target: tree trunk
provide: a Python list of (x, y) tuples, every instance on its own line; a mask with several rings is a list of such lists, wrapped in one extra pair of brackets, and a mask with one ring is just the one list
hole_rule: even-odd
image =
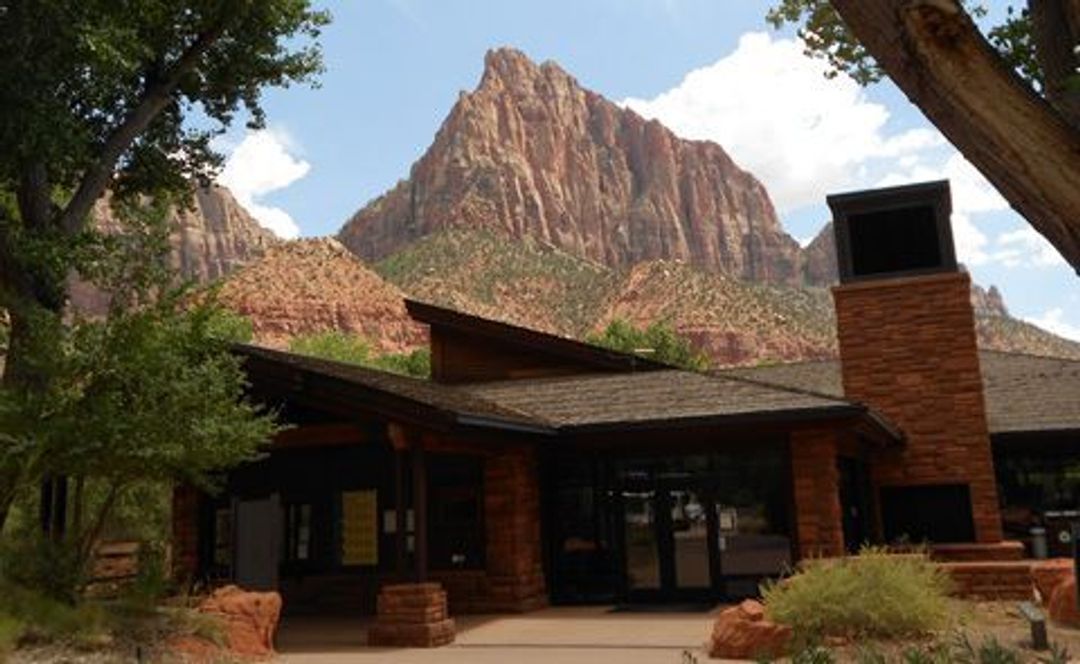
[(954, 0), (830, 0), (849, 28), (904, 93), (1037, 231), (1046, 237), (1076, 271), (1080, 274), (1080, 130), (1072, 126), (1005, 64)]

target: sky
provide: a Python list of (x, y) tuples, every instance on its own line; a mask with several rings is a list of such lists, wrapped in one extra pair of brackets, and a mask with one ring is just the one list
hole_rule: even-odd
[[(952, 181), (954, 238), (959, 256), (979, 284), (999, 287), (1012, 314), (1080, 341), (1080, 279), (890, 82), (863, 88), (843, 77), (825, 79), (822, 64), (805, 57), (792, 29), (776, 32), (763, 21), (772, 0), (342, 0), (316, 3), (332, 12), (333, 21), (321, 38), (326, 68), (317, 87), (298, 86), (266, 93), (267, 129), (255, 132), (236, 126), (217, 145), (229, 157), (219, 179), (262, 224), (284, 237), (333, 235), (355, 211), (408, 175), (410, 166), (423, 154), (460, 93), (478, 85), (486, 50), (504, 45), (518, 48), (536, 61), (555, 60), (586, 87), (666, 125), (682, 137), (716, 141), (767, 186), (785, 229), (803, 244), (813, 238), (829, 216), (823, 199), (830, 193), (943, 178)], [(991, 18), (1004, 12), (1004, 3), (991, 2)]]

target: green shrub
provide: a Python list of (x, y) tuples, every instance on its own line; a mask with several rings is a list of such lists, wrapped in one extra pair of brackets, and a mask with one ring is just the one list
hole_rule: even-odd
[(49, 596), (9, 582), (0, 583), (0, 622), (10, 623), (7, 629), (13, 630), (14, 640), (36, 642), (63, 642), (78, 646), (99, 642), (108, 631), (108, 617), (101, 606), (88, 603), (73, 605)]
[(17, 645), (23, 631), (23, 623), (13, 617), (0, 613), (0, 662), (6, 661)]
[(0, 543), (0, 578), (16, 587), (33, 588), (40, 594), (54, 600), (71, 605), (77, 601), (78, 591), (85, 578), (76, 546), (68, 542), (55, 542), (30, 528), (16, 536)]
[(949, 578), (923, 555), (891, 555), (879, 549), (866, 548), (857, 556), (842, 559), (808, 561), (802, 571), (762, 589), (767, 613), (772, 620), (789, 625), (799, 634), (889, 638), (924, 634), (944, 626), (949, 616), (948, 602)]

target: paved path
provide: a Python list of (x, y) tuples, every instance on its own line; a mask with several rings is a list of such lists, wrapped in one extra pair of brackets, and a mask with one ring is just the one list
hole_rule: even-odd
[(518, 616), (458, 616), (458, 635), (454, 645), (436, 649), (378, 649), (365, 647), (366, 620), (353, 618), (291, 618), (284, 621), (278, 640), (281, 661), (290, 663), (337, 664), (388, 662), (404, 664), (446, 664), (451, 663), (502, 664), (585, 664), (688, 664), (709, 662), (703, 647), (711, 625), (711, 613), (609, 613), (607, 607), (558, 607)]

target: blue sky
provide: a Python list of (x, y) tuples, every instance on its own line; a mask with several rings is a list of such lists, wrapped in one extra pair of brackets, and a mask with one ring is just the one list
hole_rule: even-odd
[(955, 152), (890, 83), (862, 89), (845, 80), (825, 81), (814, 63), (802, 57), (790, 31), (776, 34), (763, 21), (770, 2), (752, 0), (344, 0), (324, 3), (335, 18), (322, 37), (326, 66), (320, 87), (270, 91), (265, 100), (270, 130), (256, 136), (236, 128), (220, 144), (231, 155), (222, 179), (263, 223), (285, 234), (332, 235), (353, 212), (403, 178), (431, 140), (459, 94), (478, 83), (487, 49), (503, 45), (519, 48), (535, 60), (554, 59), (585, 86), (663, 122), (683, 136), (716, 140), (767, 186), (790, 233), (803, 241), (812, 236), (827, 217), (823, 196), (828, 192), (941, 177), (953, 179), (957, 249), (979, 283), (998, 285), (1013, 313), (1080, 340), (1080, 280)]

